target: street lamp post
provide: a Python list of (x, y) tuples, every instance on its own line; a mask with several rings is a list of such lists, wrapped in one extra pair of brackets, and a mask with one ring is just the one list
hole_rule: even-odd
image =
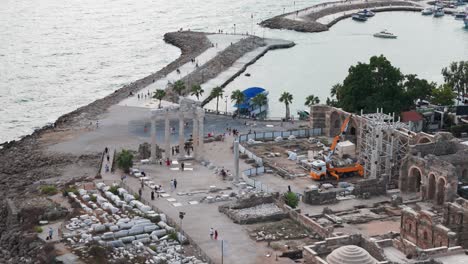
[(225, 97), (225, 115), (227, 115), (227, 106), (228, 102), (227, 104), (228, 98), (227, 94)]

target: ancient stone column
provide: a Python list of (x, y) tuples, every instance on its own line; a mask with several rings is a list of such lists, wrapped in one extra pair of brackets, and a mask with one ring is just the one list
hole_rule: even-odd
[(185, 157), (185, 153), (184, 146), (185, 142), (184, 127), (184, 117), (182, 112), (180, 112), (179, 115), (179, 157), (181, 158)]
[(192, 139), (193, 151), (193, 155), (194, 159), (198, 160), (198, 142), (199, 136), (198, 138), (199, 130), (198, 132), (199, 128), (198, 122), (199, 123), (197, 116), (195, 115), (193, 119), (193, 126)]
[(165, 154), (166, 158), (170, 158), (171, 156), (171, 141), (170, 126), (169, 111), (166, 111), (165, 116)]
[(238, 183), (239, 181), (239, 142), (240, 141), (236, 140), (234, 142), (234, 149), (233, 147), (234, 155), (234, 182)]
[(197, 152), (198, 160), (201, 161), (204, 159), (204, 117), (205, 113), (203, 109), (202, 108), (198, 108), (196, 117), (198, 118), (198, 148)]
[(156, 152), (157, 145), (156, 140), (156, 120), (157, 119), (153, 118), (151, 120), (151, 162), (155, 162), (157, 161)]

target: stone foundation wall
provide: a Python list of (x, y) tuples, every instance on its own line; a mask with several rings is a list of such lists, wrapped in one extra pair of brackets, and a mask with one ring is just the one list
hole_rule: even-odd
[(371, 196), (385, 195), (386, 193), (386, 183), (384, 180), (370, 179), (363, 179), (354, 184), (354, 189), (352, 193), (352, 194), (357, 196), (360, 197), (366, 194), (367, 193)]
[(329, 204), (338, 202), (337, 201), (336, 197), (338, 192), (334, 191), (329, 191), (319, 192), (319, 190), (305, 190), (304, 192), (304, 196), (302, 197), (302, 201), (307, 204), (316, 205)]

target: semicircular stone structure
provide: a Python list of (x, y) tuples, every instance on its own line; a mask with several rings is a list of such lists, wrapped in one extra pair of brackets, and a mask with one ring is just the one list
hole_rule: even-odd
[(326, 259), (329, 264), (376, 264), (378, 261), (374, 258), (364, 249), (360, 247), (353, 245), (347, 245), (336, 249), (329, 254)]

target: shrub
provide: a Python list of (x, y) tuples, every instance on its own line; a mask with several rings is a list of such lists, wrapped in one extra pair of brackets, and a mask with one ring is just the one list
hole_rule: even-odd
[(283, 198), (286, 204), (292, 208), (296, 208), (299, 202), (299, 198), (298, 197), (295, 193), (291, 192), (288, 192), (283, 195)]
[(75, 186), (69, 186), (63, 190), (62, 193), (64, 197), (67, 197), (68, 195), (68, 193), (73, 193), (77, 195), (79, 194), (78, 191)]
[(118, 188), (120, 187), (116, 186), (111, 186), (109, 190), (109, 192), (113, 193), (114, 195), (118, 195)]
[(35, 226), (34, 228), (35, 232), (40, 233), (42, 233), (43, 232), (43, 228), (39, 226)]
[(95, 204), (97, 201), (97, 197), (93, 195), (90, 196), (90, 201), (94, 202)]
[(178, 239), (176, 231), (170, 231), (168, 234), (168, 238), (171, 240), (178, 241)]
[(136, 200), (140, 200), (140, 198), (139, 194), (134, 194), (135, 201)]
[(40, 189), (41, 193), (48, 195), (53, 195), (58, 193), (58, 191), (56, 187), (52, 185), (44, 185), (46, 186), (41, 186)]
[(128, 150), (123, 149), (122, 151), (117, 154), (116, 162), (117, 160), (117, 166), (121, 169), (126, 173), (128, 173), (133, 165), (133, 154)]
[(468, 133), (468, 124), (461, 124), (463, 125), (459, 125), (451, 126), (450, 128), (450, 132), (452, 132), (455, 136), (460, 137), (462, 132), (463, 134), (464, 132)]

